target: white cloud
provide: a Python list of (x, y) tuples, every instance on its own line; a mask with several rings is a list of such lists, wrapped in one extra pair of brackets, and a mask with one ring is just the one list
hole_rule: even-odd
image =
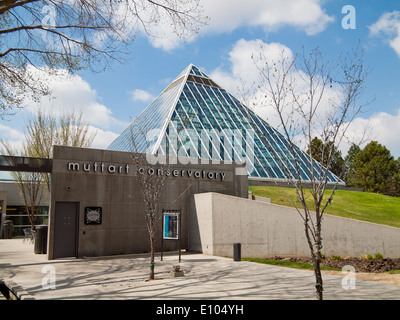
[(129, 124), (113, 117), (112, 111), (99, 101), (100, 99), (95, 89), (91, 88), (90, 84), (78, 75), (71, 75), (65, 70), (52, 70), (48, 69), (40, 70), (28, 65), (27, 70), (39, 81), (49, 88), (51, 95), (42, 97), (39, 102), (27, 96), (24, 101), (25, 107), (18, 117), (12, 117), (10, 123), (0, 124), (0, 137), (4, 140), (9, 142), (12, 146), (21, 147), (25, 138), (24, 133), (22, 133), (24, 126), (23, 122), (33, 114), (39, 109), (57, 117), (63, 114), (73, 112), (78, 116), (82, 111), (82, 120), (89, 125), (91, 131), (97, 130), (97, 134), (92, 146), (94, 148), (106, 148), (118, 135), (111, 130), (119, 132)]
[(372, 25), (368, 27), (370, 31), (370, 36), (380, 36), (382, 35), (386, 37), (385, 39), (400, 57), (400, 11), (394, 11), (392, 12), (387, 12), (381, 15), (377, 22)]
[[(210, 20), (207, 26), (202, 27), (199, 32), (200, 37), (211, 34), (229, 33), (239, 28), (244, 27), (257, 27), (262, 28), (267, 32), (275, 31), (284, 26), (291, 26), (306, 33), (308, 35), (313, 35), (321, 32), (326, 29), (327, 25), (335, 20), (322, 9), (321, 0), (282, 0), (278, 1), (274, 0), (249, 0), (245, 1), (239, 0), (204, 0), (200, 3), (203, 5), (204, 13)], [(167, 24), (161, 20), (146, 33), (143, 29), (142, 34), (146, 35), (153, 46), (162, 49), (166, 51), (170, 51), (179, 46), (184, 42), (195, 41), (196, 35), (181, 37), (177, 36), (173, 29), (173, 25)], [(150, 32), (152, 36), (147, 36)]]
[[(280, 43), (266, 43), (258, 39), (249, 41), (242, 39), (237, 41), (229, 54), (229, 60), (230, 64), (228, 72), (219, 67), (210, 74), (211, 78), (239, 99), (242, 99), (242, 93), (248, 89), (251, 90), (244, 103), (270, 124), (274, 127), (278, 127), (280, 122), (273, 108), (266, 106), (266, 100), (263, 93), (257, 87), (260, 82), (260, 75), (255, 62), (259, 60), (259, 55), (262, 51), (265, 60), (270, 62), (277, 61), (283, 56), (289, 59), (294, 57), (290, 48)], [(259, 101), (264, 101), (261, 107)]]
[(262, 49), (266, 58), (270, 61), (277, 60), (282, 52), (289, 57), (293, 55), (291, 49), (284, 45), (279, 43), (266, 43), (259, 39), (248, 41), (240, 38), (235, 44), (229, 54), (230, 70), (228, 72), (218, 68), (210, 74), (211, 78), (228, 90), (234, 94), (241, 85), (240, 80), (242, 79), (249, 83), (257, 82), (259, 78), (259, 73), (252, 58), (254, 54), (255, 60)]
[(89, 134), (93, 133), (95, 131), (96, 135), (91, 146), (91, 148), (100, 149), (105, 149), (120, 135), (110, 131), (104, 131), (98, 128), (93, 127), (89, 127)]
[[(194, 40), (196, 32), (192, 25), (193, 21), (190, 16), (192, 15), (196, 16), (197, 1), (162, 1), (157, 4), (151, 4), (146, 1), (121, 1), (113, 5), (113, 24), (119, 31), (119, 35), (122, 40), (132, 39), (138, 34), (145, 36), (154, 47), (169, 51), (179, 46), (185, 41), (190, 41)], [(164, 5), (182, 14), (178, 16), (162, 8)]]
[(205, 32), (230, 32), (240, 27), (246, 26), (257, 27), (263, 27), (267, 31), (272, 31), (287, 24), (305, 31), (309, 35), (315, 34), (323, 31), (334, 18), (327, 15), (322, 8), (320, 0), (283, 0), (279, 1), (273, 0), (249, 0), (245, 1), (239, 0), (204, 0), (203, 3), (206, 14), (211, 18), (210, 25)]
[(83, 120), (92, 125), (104, 128), (111, 128), (114, 126), (124, 127), (126, 124), (113, 117), (111, 110), (99, 102), (100, 98), (95, 90), (91, 88), (90, 84), (78, 75), (73, 75), (62, 69), (57, 71), (53, 70), (40, 70), (30, 66), (29, 71), (34, 74), (35, 78), (47, 85), (52, 95), (43, 97), (39, 102), (28, 99), (25, 100), (26, 108), (29, 112), (33, 113), (39, 108), (51, 113), (56, 116), (64, 113), (73, 111), (78, 115), (82, 110)]
[[(16, 150), (20, 150), (22, 148), (23, 142), (25, 139), (25, 134), (21, 132), (16, 129), (6, 125), (0, 123), (0, 134), (1, 140), (8, 143), (12, 148)], [(2, 145), (0, 143), (0, 149), (2, 149)]]
[[(245, 80), (247, 84), (258, 81), (258, 73), (251, 58), (252, 54), (259, 52), (262, 46), (264, 54), (269, 62), (279, 59), (282, 52), (289, 58), (293, 56), (292, 50), (280, 43), (266, 43), (260, 40), (254, 40), (248, 41), (241, 39), (234, 46), (229, 54), (229, 66), (221, 67), (210, 73), (211, 78), (239, 99), (238, 89), (241, 85), (240, 79)], [(346, 139), (341, 142), (340, 149), (345, 156), (350, 146), (347, 142), (358, 142), (357, 140), (362, 138), (368, 142), (372, 140), (376, 140), (387, 147), (397, 159), (400, 155), (400, 121), (400, 107), (397, 113), (393, 115), (383, 112), (377, 113), (368, 118), (363, 118), (359, 117), (353, 120), (346, 133)], [(317, 119), (324, 123), (324, 118), (330, 110), (329, 106), (332, 99), (341, 99), (341, 91), (333, 85), (325, 88), (325, 92), (321, 104), (321, 110), (318, 114)], [(279, 129), (280, 121), (277, 117), (275, 111), (272, 107), (268, 107), (264, 105), (253, 108), (255, 112), (268, 122), (273, 127)], [(261, 94), (256, 89), (248, 100), (250, 102), (247, 106), (252, 107), (251, 102), (255, 101), (260, 97), (266, 101), (265, 96)], [(293, 70), (292, 76), (295, 78), (301, 90), (300, 74), (298, 70)]]
[(161, 28), (158, 32), (163, 35), (155, 36), (151, 36), (150, 35), (149, 40), (152, 46), (156, 48), (161, 49), (168, 52), (172, 50), (181, 46), (184, 41), (189, 42), (196, 40), (194, 39), (188, 39), (184, 40), (173, 33), (171, 28), (167, 25), (166, 28)]
[(136, 89), (128, 93), (131, 95), (131, 99), (134, 101), (147, 102), (153, 101), (155, 97), (147, 91), (139, 89)]
[[(24, 133), (9, 126), (4, 125), (0, 123), (0, 137), (9, 145), (15, 150), (21, 150), (24, 142), (25, 142), (25, 137)], [(90, 148), (101, 149), (106, 149), (119, 135), (119, 134), (106, 130), (106, 131), (93, 126), (89, 126), (88, 135), (96, 134), (92, 144)], [(3, 148), (0, 144), (0, 150)]]
[[(348, 130), (348, 136), (361, 136), (366, 129), (369, 129), (367, 135), (368, 140), (361, 146), (363, 147), (370, 141), (374, 140), (388, 148), (393, 156), (397, 159), (400, 155), (400, 139), (398, 138), (400, 135), (400, 107), (395, 114), (389, 114), (385, 112), (374, 113), (370, 118), (356, 118), (351, 124)], [(344, 143), (342, 152), (347, 152), (350, 146)]]

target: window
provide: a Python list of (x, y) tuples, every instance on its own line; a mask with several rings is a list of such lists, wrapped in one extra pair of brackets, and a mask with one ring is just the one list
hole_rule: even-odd
[[(30, 222), (29, 217), (26, 211), (25, 206), (7, 206), (6, 213), (6, 220), (10, 220), (13, 221), (13, 236), (24, 236), (23, 229), (32, 227)], [(36, 208), (37, 212), (35, 223), (35, 225), (48, 225), (48, 216), (49, 206), (41, 206)]]

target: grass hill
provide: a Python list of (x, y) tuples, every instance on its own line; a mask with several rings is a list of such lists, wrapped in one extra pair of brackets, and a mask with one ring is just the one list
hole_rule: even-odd
[[(400, 228), (400, 198), (387, 196), (379, 194), (364, 192), (341, 190), (336, 190), (332, 203), (324, 213), (337, 216), (370, 222)], [(253, 195), (269, 198), (271, 199), (271, 203), (280, 205), (293, 207), (292, 204), (282, 190), (293, 200), (297, 198), (296, 193), (294, 188), (285, 188), (261, 186), (250, 186), (249, 188), (253, 193)], [(308, 205), (312, 208), (312, 197), (308, 189), (305, 193), (309, 193), (307, 200)], [(326, 194), (331, 191), (329, 189)]]

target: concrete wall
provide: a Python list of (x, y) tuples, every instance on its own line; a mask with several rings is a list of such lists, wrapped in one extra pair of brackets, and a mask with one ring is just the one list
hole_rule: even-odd
[[(309, 256), (310, 252), (305, 238), (303, 223), (299, 215), (295, 209), (257, 201), (233, 197), (216, 193), (194, 194), (191, 204), (193, 211), (190, 217), (190, 228), (189, 249), (213, 255), (233, 257), (233, 243), (241, 243), (242, 257), (290, 256)], [(334, 255), (358, 257), (362, 255), (380, 253), (387, 257), (395, 258), (400, 257), (400, 229), (386, 226), (328, 215), (324, 215), (323, 226), (323, 253), (328, 257)]]
[[(7, 204), (10, 206), (25, 206), (25, 203), (23, 197), (22, 197), (18, 187), (13, 181), (1, 181), (0, 184), (0, 201), (3, 200)], [(39, 205), (42, 206), (48, 206), (50, 201), (48, 196), (48, 192), (46, 191), (42, 196), (42, 199)], [(5, 205), (4, 210), (6, 209)], [(47, 189), (47, 185), (45, 188)]]
[[(132, 153), (67, 147), (54, 147), (51, 203), (49, 225), (49, 259), (53, 259), (54, 247), (55, 220), (56, 216), (55, 207), (56, 202), (79, 202), (78, 232), (77, 237), (78, 256), (95, 256), (119, 254), (149, 252), (149, 238), (144, 215), (144, 210), (141, 186), (138, 180), (138, 169), (132, 159)], [(158, 208), (161, 217), (162, 209), (174, 210), (178, 209), (182, 211), (181, 230), (181, 248), (187, 248), (188, 237), (187, 222), (187, 216), (189, 209), (189, 200), (194, 194), (212, 191), (242, 197), (247, 197), (247, 176), (235, 176), (235, 169), (239, 165), (215, 164), (170, 164), (169, 171), (178, 170), (178, 177), (172, 174), (165, 179), (165, 184)], [(85, 225), (84, 220), (84, 213), (85, 207), (102, 207), (102, 223), (98, 225)], [(201, 171), (219, 173), (218, 180), (215, 176), (211, 179), (206, 176), (194, 177), (194, 172)], [(175, 250), (180, 245), (175, 241), (164, 241), (164, 250)], [(160, 219), (158, 225), (157, 250), (160, 250), (162, 224)], [(110, 172), (106, 169), (111, 165), (115, 165), (116, 172)], [(69, 167), (70, 163), (79, 164), (79, 166)], [(104, 164), (104, 170), (101, 170), (100, 164)], [(97, 163), (96, 172), (93, 163)], [(128, 173), (126, 169), (127, 163), (129, 167)], [(221, 181), (221, 173), (225, 175)], [(187, 176), (190, 169), (191, 177)], [(85, 163), (87, 171), (83, 170)]]
[(8, 205), (20, 206), (24, 206), (25, 205), (24, 201), (20, 195), (19, 189), (15, 183), (11, 181), (4, 181), (0, 183), (0, 200), (4, 200)]

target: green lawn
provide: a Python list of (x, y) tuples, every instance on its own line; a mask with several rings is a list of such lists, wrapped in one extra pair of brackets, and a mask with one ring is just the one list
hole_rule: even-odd
[[(283, 267), (287, 267), (297, 269), (302, 269), (313, 270), (314, 266), (310, 263), (298, 262), (287, 261), (275, 260), (266, 259), (252, 258), (242, 258), (242, 260), (247, 261), (266, 264), (274, 265)], [(338, 268), (325, 266), (320, 266), (321, 270), (330, 270), (339, 271), (342, 269)]]
[[(351, 191), (337, 190), (332, 203), (327, 209), (325, 213), (338, 216), (360, 220), (396, 227), (400, 228), (400, 198), (393, 197), (372, 193)], [(296, 196), (295, 189), (291, 188), (286, 188), (258, 186), (249, 186), (254, 195), (270, 198), (272, 203), (287, 206), (293, 206), (282, 191), (283, 190), (287, 193), (290, 198), (295, 200)], [(312, 207), (312, 198), (308, 189), (307, 191), (309, 194), (307, 202), (310, 207)], [(331, 191), (329, 189), (326, 194)]]

